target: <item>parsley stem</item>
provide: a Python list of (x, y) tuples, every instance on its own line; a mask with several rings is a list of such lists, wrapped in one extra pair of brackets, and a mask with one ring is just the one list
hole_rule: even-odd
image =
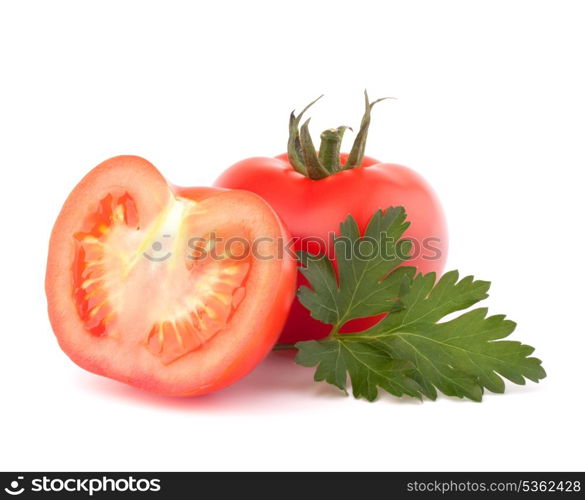
[(327, 337), (328, 338), (332, 338), (337, 336), (341, 327), (344, 323), (340, 322), (334, 324), (332, 328)]
[(279, 343), (278, 343), (273, 347), (273, 351), (286, 350), (296, 349), (296, 348), (295, 344)]

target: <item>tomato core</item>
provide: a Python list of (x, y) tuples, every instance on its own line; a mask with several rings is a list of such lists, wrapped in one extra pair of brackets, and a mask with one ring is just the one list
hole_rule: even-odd
[(202, 213), (197, 202), (179, 197), (173, 198), (168, 207), (146, 227), (140, 225), (134, 200), (127, 192), (107, 194), (87, 215), (81, 229), (73, 235), (76, 248), (72, 279), (76, 309), (88, 335), (117, 339), (121, 343), (138, 343), (166, 365), (198, 349), (227, 327), (233, 314), (246, 295), (245, 283), (250, 269), (249, 257), (227, 247), (221, 235), (221, 228), (213, 228), (213, 239), (208, 231), (198, 232), (198, 215)]

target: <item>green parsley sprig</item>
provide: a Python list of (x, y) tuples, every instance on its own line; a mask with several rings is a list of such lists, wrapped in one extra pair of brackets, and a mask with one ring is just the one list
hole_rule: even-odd
[[(438, 280), (434, 273), (421, 274), (413, 267), (403, 266), (410, 248), (408, 240), (401, 239), (408, 226), (404, 207), (392, 207), (375, 213), (362, 236), (354, 218), (349, 215), (340, 226), (340, 233), (333, 241), (335, 264), (325, 256), (300, 252), (301, 270), (311, 285), (301, 287), (298, 294), (301, 303), (308, 308), (313, 318), (331, 325), (331, 332), (324, 340), (297, 342), (297, 364), (316, 368), (314, 380), (329, 382), (347, 393), (349, 378), (354, 397), (375, 401), (380, 388), (396, 396), (437, 399), (437, 390), (447, 395), (481, 401), (485, 389), (497, 393), (504, 393), (505, 385), (502, 377), (518, 384), (525, 384), (526, 379), (537, 382), (546, 376), (540, 360), (530, 356), (535, 348), (516, 341), (503, 340), (514, 331), (516, 324), (501, 315), (488, 316), (488, 308), (482, 307), (462, 312), (459, 316), (445, 320), (447, 315), (467, 309), (488, 297), (490, 282), (475, 280), (472, 275), (459, 280), (458, 271), (449, 271)], [(348, 320), (385, 314), (385, 318), (367, 330), (350, 334), (340, 333), (341, 328)]]

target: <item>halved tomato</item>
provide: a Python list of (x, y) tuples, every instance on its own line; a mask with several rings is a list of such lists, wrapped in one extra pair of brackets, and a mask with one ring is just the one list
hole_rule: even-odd
[(139, 157), (121, 156), (106, 161), (91, 171), (69, 195), (54, 226), (50, 242), (46, 281), (49, 317), (60, 346), (71, 359), (85, 369), (153, 392), (169, 395), (191, 395), (207, 393), (229, 385), (249, 372), (264, 358), (278, 338), (294, 297), (296, 269), (294, 258), (285, 252), (289, 236), (272, 208), (258, 196), (249, 192), (208, 188), (182, 188), (170, 185), (152, 164)]

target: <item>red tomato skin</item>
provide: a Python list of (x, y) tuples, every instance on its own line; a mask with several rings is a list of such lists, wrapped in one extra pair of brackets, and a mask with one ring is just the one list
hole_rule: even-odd
[[(351, 214), (363, 232), (374, 211), (392, 206), (404, 206), (411, 224), (404, 236), (414, 240), (414, 256), (407, 262), (423, 273), (434, 272), (441, 274), (447, 257), (448, 245), (446, 222), (440, 202), (430, 185), (418, 174), (405, 166), (381, 162), (365, 156), (360, 168), (342, 171), (320, 180), (312, 180), (295, 171), (288, 161), (287, 154), (273, 158), (250, 158), (237, 163), (225, 171), (214, 184), (219, 187), (252, 191), (264, 198), (278, 213), (295, 241), (294, 249), (326, 253), (332, 258), (328, 236), (333, 232), (338, 233), (339, 223)], [(331, 327), (311, 318), (309, 312), (295, 299), (279, 341), (284, 343), (323, 338), (329, 331)], [(373, 324), (377, 320), (373, 318), (362, 318), (347, 323), (342, 331), (358, 331)], [(299, 272), (298, 280), (299, 286), (308, 283)], [(341, 164), (347, 159), (347, 154), (341, 154)], [(315, 238), (326, 244), (315, 242)]]

